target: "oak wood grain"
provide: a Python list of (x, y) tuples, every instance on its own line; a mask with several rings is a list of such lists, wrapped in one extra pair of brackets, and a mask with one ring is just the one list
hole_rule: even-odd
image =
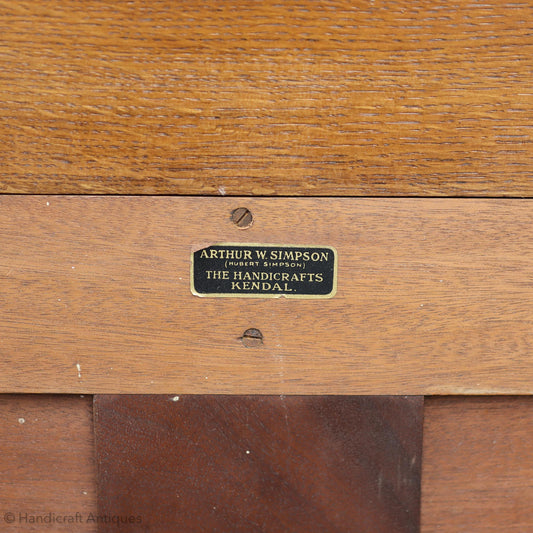
[(20, 193), (75, 193), (279, 195), (419, 195), (533, 196), (533, 164), (533, 2), (525, 1), (416, 0), (372, 1), (327, 0), (322, 2), (174, 1), (169, 0), (117, 2), (107, 0), (67, 1), (0, 0), (0, 191)]
[[(418, 394), (533, 393), (533, 242), (531, 235), (533, 212), (530, 200), (368, 199), (249, 199), (245, 202), (256, 218), (251, 228), (242, 231), (230, 221), (230, 212), (243, 203), (241, 198), (0, 196), (0, 353), (1, 357), (0, 390), (7, 392), (302, 394)], [(337, 296), (327, 300), (198, 298), (190, 291), (190, 258), (192, 249), (219, 242), (278, 243), (334, 246), (339, 256)], [(265, 338), (262, 346), (246, 348), (240, 338), (247, 328), (258, 328)]]
[(524, 533), (533, 531), (533, 457), (531, 443), (533, 432), (533, 397), (511, 398), (464, 398), (431, 398), (425, 400), (424, 451), (422, 486), (422, 533)]
[[(419, 533), (423, 397), (284, 396), (232, 396), (96, 395), (95, 400), (95, 429), (98, 470), (98, 515), (121, 517), (120, 530), (129, 533), (156, 531), (160, 533), (219, 531), (241, 533), (349, 533)], [(117, 523), (100, 523), (99, 533), (117, 532)]]
[[(92, 416), (92, 397), (36, 395), (0, 395), (0, 500), (1, 504), (0, 531), (19, 533), (48, 531), (54, 533), (93, 533), (97, 532), (96, 521), (92, 521), (91, 514), (96, 515), (96, 470)], [(55, 522), (40, 522), (38, 517), (48, 517)], [(11, 512), (15, 522), (9, 523)], [(71, 515), (77, 521), (69, 523)], [(61, 521), (66, 516), (67, 522)]]

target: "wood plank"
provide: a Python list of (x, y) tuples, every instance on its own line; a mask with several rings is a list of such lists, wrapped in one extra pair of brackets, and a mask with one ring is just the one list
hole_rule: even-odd
[(462, 533), (519, 533), (533, 531), (533, 456), (531, 446), (533, 431), (533, 397), (515, 398), (440, 398), (426, 399), (425, 406), (422, 517), (422, 533)]
[[(230, 212), (242, 202), (231, 198), (8, 196), (0, 198), (0, 318), (1, 390), (5, 392), (303, 394), (354, 394), (533, 393), (533, 276), (532, 203), (527, 200), (379, 199), (248, 199), (246, 203), (256, 217), (251, 229), (241, 230), (230, 221)], [(312, 300), (196, 297), (190, 291), (190, 258), (192, 249), (215, 242), (261, 242), (334, 246), (338, 253), (338, 290), (334, 299)], [(247, 328), (258, 328), (264, 336), (263, 343), (250, 349), (240, 339)]]
[(514, 1), (376, 0), (372, 2), (340, 0), (278, 2), (163, 0), (118, 3), (107, 0), (67, 1), (0, 0), (0, 144), (0, 191), (23, 193), (93, 193), (279, 195), (414, 195), (533, 196), (533, 76), (533, 3), (529, 0)]
[[(530, 436), (533, 425), (533, 399), (524, 397), (474, 398), (445, 398), (425, 399), (423, 468), (422, 533), (440, 531), (447, 533), (474, 532), (527, 531), (533, 527), (531, 482), (533, 471), (530, 449)], [(3, 478), (0, 482), (0, 494), (3, 504), (3, 511), (28, 509), (28, 513), (43, 513), (55, 510), (66, 513), (73, 509), (85, 515), (97, 514), (96, 497), (96, 474), (93, 460), (91, 400), (72, 396), (20, 395), (1, 395), (0, 401), (1, 434), (0, 438)], [(42, 531), (37, 526), (33, 529), (28, 525), (18, 531)], [(97, 531), (86, 524), (80, 531)], [(25, 424), (18, 423), (18, 418), (25, 418)], [(58, 526), (55, 531), (69, 531)]]
[[(98, 514), (124, 517), (119, 529), (131, 533), (154, 531), (161, 533), (217, 531), (248, 532), (304, 532), (419, 533), (420, 477), (422, 442), (423, 397), (198, 396), (96, 395), (95, 400), (95, 430), (98, 467)], [(101, 523), (99, 533), (115, 532), (118, 525)]]
[[(94, 458), (94, 442), (91, 397), (36, 395), (0, 395), (0, 496), (2, 504), (0, 522), (2, 531), (25, 532), (64, 532), (95, 533), (97, 529), (90, 513), (96, 514), (96, 466)], [(69, 522), (71, 516), (76, 522)], [(50, 516), (48, 523), (43, 521)]]
[[(523, 532), (533, 528), (531, 480), (533, 473), (530, 439), (533, 417), (532, 397), (436, 398), (425, 399), (422, 492), (422, 533), (440, 532), (447, 533)], [(93, 428), (90, 399), (71, 396), (22, 395), (1, 395), (0, 400), (0, 444), (3, 478), (0, 482), (0, 494), (4, 512), (27, 509), (35, 513), (80, 511), (84, 516), (98, 513), (96, 499), (96, 471), (92, 435)], [(29, 525), (20, 532), (42, 531), (42, 525), (33, 529)], [(97, 530), (86, 525), (79, 532), (93, 533)], [(68, 531), (56, 525), (56, 529), (46, 527), (48, 531)], [(19, 417), (26, 419), (22, 426), (18, 421)]]

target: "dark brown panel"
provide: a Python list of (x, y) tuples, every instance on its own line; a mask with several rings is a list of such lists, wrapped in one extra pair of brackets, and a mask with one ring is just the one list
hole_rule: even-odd
[(36, 395), (0, 395), (0, 532), (39, 532), (96, 533), (96, 470), (94, 458), (94, 444), (91, 397)]
[(31, 193), (91, 193), (321, 195), (533, 195), (533, 150), (531, 127), (533, 120), (533, 42), (531, 1), (340, 0), (275, 2), (167, 0), (120, 2), (108, 0), (66, 1), (0, 0), (0, 191)]
[(478, 398), (426, 398), (425, 409), (422, 515), (422, 533), (524, 533), (533, 531), (533, 397)]
[[(163, 533), (207, 531), (258, 532), (342, 532), (375, 533), (418, 532), (422, 417), (423, 398), (419, 397), (385, 397), (181, 396), (95, 396), (95, 426), (99, 475), (99, 515), (130, 517), (139, 523), (121, 525), (121, 532), (155, 531)], [(99, 532), (116, 532), (116, 526), (102, 523)]]

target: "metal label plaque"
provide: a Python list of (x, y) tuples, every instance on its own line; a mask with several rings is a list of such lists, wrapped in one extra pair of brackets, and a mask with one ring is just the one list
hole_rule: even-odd
[(335, 248), (323, 246), (297, 246), (262, 244), (215, 244), (193, 252), (191, 259), (191, 289), (193, 294), (204, 297), (305, 298), (330, 298), (335, 295), (337, 278), (337, 256)]

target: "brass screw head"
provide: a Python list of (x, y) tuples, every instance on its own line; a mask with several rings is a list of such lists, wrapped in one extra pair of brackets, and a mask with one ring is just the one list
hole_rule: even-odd
[(232, 211), (231, 215), (231, 219), (234, 224), (241, 229), (245, 229), (251, 226), (253, 222), (253, 216), (251, 212), (248, 208), (240, 207)]
[(246, 330), (241, 338), (242, 341), (245, 347), (257, 347), (263, 344), (263, 336), (260, 330), (255, 328), (251, 328)]

